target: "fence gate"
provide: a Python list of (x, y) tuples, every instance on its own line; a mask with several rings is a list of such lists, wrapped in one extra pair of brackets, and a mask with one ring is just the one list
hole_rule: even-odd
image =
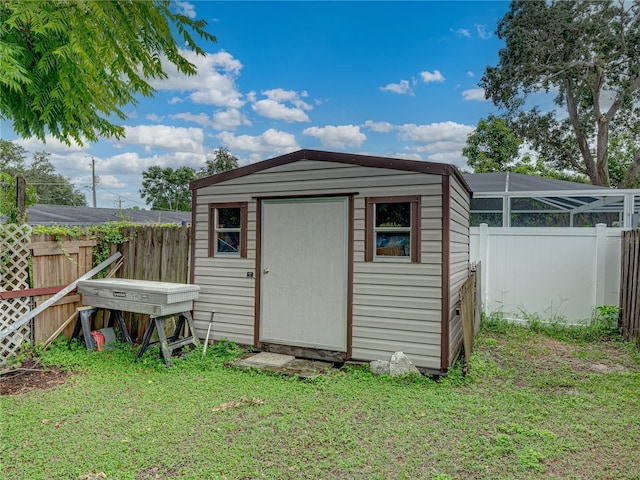
[[(28, 247), (32, 230), (28, 225), (0, 224), (0, 292), (5, 291), (29, 289), (28, 267), (30, 252)], [(17, 297), (19, 298), (0, 299), (0, 331), (11, 326), (16, 319), (26, 314), (31, 310), (29, 297)], [(4, 364), (9, 357), (14, 355), (24, 341), (30, 341), (31, 332), (29, 322), (22, 327), (0, 341), (0, 364)]]
[(622, 249), (621, 254), (622, 260), (620, 293), (621, 321), (621, 325), (625, 340), (629, 341), (635, 339), (640, 347), (640, 230), (622, 232)]
[[(88, 234), (76, 238), (67, 236), (59, 238), (49, 235), (40, 234), (32, 236), (31, 243), (29, 247), (32, 253), (33, 289), (40, 289), (55, 287), (63, 287), (71, 283), (92, 269), (92, 249), (97, 243), (95, 239), (91, 239)], [(76, 310), (81, 304), (80, 294), (70, 293), (35, 317), (33, 324), (33, 342), (45, 342)], [(34, 309), (50, 298), (52, 294), (43, 294), (34, 296)], [(64, 331), (67, 338), (71, 335), (74, 325), (70, 324)]]

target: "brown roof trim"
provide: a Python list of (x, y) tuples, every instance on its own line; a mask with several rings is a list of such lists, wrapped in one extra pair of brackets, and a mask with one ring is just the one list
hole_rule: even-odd
[(471, 194), (471, 189), (458, 169), (454, 166), (449, 164), (374, 156), (304, 149), (218, 174), (190, 182), (190, 189), (194, 190), (214, 184), (237, 178), (271, 168), (303, 160), (313, 160), (349, 164), (377, 168), (382, 168), (417, 172), (421, 173), (448, 176), (454, 175), (466, 190)]

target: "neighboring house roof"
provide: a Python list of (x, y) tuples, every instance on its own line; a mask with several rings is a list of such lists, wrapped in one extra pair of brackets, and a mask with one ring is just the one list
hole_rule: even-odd
[(461, 184), (471, 193), (471, 189), (460, 172), (455, 166), (447, 164), (423, 161), (407, 160), (396, 158), (362, 155), (313, 150), (301, 150), (238, 168), (191, 182), (190, 189), (194, 190), (214, 184), (241, 177), (264, 170), (303, 160), (321, 161), (363, 166), (367, 167), (409, 171), (427, 174), (457, 177)]
[(111, 221), (129, 221), (134, 223), (147, 224), (171, 223), (176, 224), (191, 223), (191, 212), (175, 211), (161, 211), (106, 208), (94, 208), (82, 206), (74, 206), (37, 204), (28, 208), (28, 225), (51, 225), (84, 226), (99, 224)]
[(495, 173), (465, 174), (463, 176), (474, 192), (478, 193), (493, 192), (521, 192), (536, 191), (540, 192), (586, 190), (610, 190), (606, 187), (601, 187), (575, 182), (551, 179), (547, 178), (509, 172), (497, 172)]

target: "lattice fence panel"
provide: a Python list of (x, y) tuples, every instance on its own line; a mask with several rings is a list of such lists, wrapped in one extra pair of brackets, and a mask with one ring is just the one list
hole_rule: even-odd
[[(28, 248), (32, 230), (28, 225), (0, 224), (0, 291), (20, 290), (29, 288), (28, 268), (30, 252)], [(28, 297), (0, 300), (0, 331), (11, 326), (17, 320), (30, 311), (30, 301)], [(0, 341), (0, 364), (5, 363), (8, 358), (16, 353), (23, 341), (28, 341), (30, 337), (30, 325), (28, 323)]]

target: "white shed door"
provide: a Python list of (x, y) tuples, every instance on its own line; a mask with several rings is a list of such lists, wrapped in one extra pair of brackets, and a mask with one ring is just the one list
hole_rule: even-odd
[(261, 284), (260, 341), (281, 344), (339, 351), (346, 351), (347, 327), (347, 279), (348, 199), (332, 198), (269, 200), (262, 201), (261, 238)]

